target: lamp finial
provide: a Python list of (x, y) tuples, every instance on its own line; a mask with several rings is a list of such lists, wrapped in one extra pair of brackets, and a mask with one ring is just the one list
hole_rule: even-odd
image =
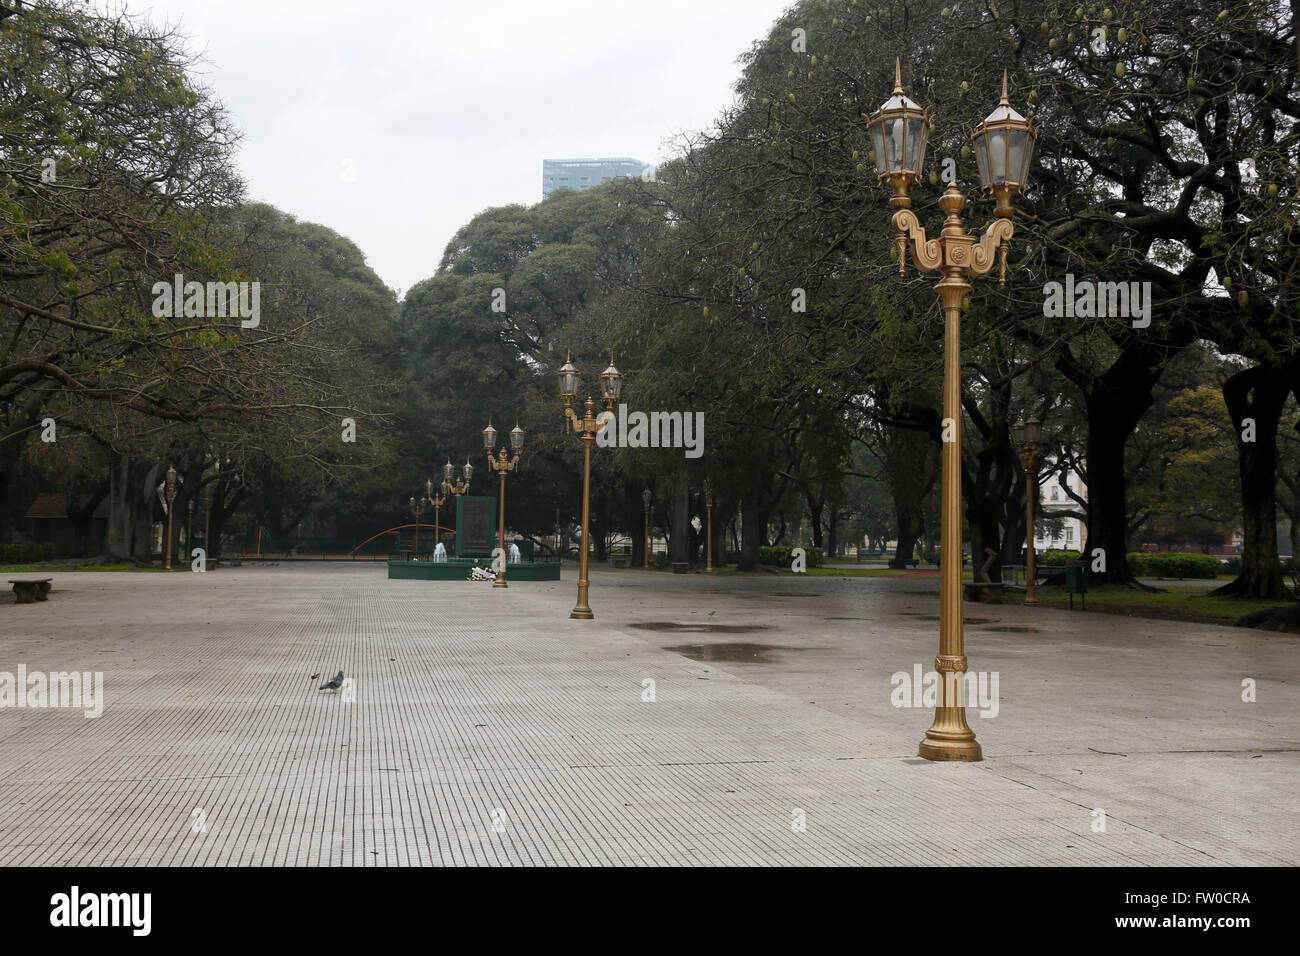
[(896, 57), (896, 79), (894, 92), (897, 94), (903, 94), (903, 91), (901, 79), (901, 57)]
[(1001, 103), (1002, 106), (1009, 106), (1008, 89), (1008, 71), (1004, 68)]

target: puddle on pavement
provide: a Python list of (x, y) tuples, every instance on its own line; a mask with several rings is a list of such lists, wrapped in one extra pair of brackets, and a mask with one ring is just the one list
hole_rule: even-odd
[(801, 647), (739, 642), (710, 644), (689, 644), (667, 647), (665, 649), (698, 661), (760, 663), (775, 663), (776, 659), (772, 656), (773, 652), (824, 650), (820, 647)]
[(747, 633), (751, 631), (769, 629), (769, 625), (753, 624), (739, 625), (701, 622), (686, 624), (671, 622), (642, 622), (628, 625), (633, 628), (661, 632), (725, 633)]
[(769, 596), (778, 597), (793, 597), (800, 598), (805, 597), (814, 598), (823, 596), (818, 592), (768, 592)]
[[(992, 623), (993, 619), (964, 617), (962, 621), (966, 624), (985, 624)], [(922, 620), (935, 621), (940, 621), (941, 617), (937, 615), (918, 615)], [(917, 612), (899, 612), (902, 613), (910, 613), (914, 614)]]
[(986, 627), (985, 630), (991, 631), (1013, 633), (1041, 633), (1040, 629), (1031, 626), (1011, 625), (1003, 625), (999, 626)]

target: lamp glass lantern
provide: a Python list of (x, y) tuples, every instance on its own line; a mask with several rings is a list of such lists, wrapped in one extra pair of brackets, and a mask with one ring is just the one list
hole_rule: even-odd
[(615, 366), (611, 357), (611, 363), (601, 375), (602, 394), (604, 399), (609, 402), (617, 401), (621, 393), (622, 375)]
[(896, 83), (893, 95), (873, 114), (867, 118), (879, 180), (897, 179), (905, 186), (918, 182), (923, 166), (929, 128), (929, 111), (907, 97), (901, 87), (901, 60), (896, 62)]
[(647, 507), (649, 507), (653, 497), (651, 490), (649, 488), (645, 488), (642, 493), (643, 504)]
[(467, 459), (466, 463), (462, 468), (465, 482), (467, 483), (471, 480), (474, 469)]
[(571, 353), (566, 359), (565, 363), (557, 372), (560, 393), (565, 399), (570, 400), (576, 395), (578, 380), (577, 370), (571, 363)]
[(510, 433), (510, 439), (512, 448), (517, 452), (522, 450), (525, 434), (517, 423), (515, 427)]
[(454, 477), (455, 469), (449, 459), (443, 467), (443, 473), (444, 481), (447, 482), (451, 481)]
[(495, 448), (497, 432), (495, 428), (490, 423), (483, 431), (483, 441), (485, 449), (490, 452)]
[(1042, 433), (1042, 424), (1036, 417), (1032, 417), (1025, 423), (1024, 440), (1030, 443), (1037, 444), (1041, 441)]
[(1008, 98), (1007, 75), (1004, 70), (1002, 98), (999, 104), (971, 134), (983, 189), (989, 192), (1004, 189), (1010, 193), (1023, 192), (1028, 180), (1028, 170), (1038, 132), (1031, 119), (1027, 119), (1010, 105)]
[(1018, 446), (1025, 444), (1026, 440), (1025, 434), (1026, 432), (1026, 425), (1022, 416), (1017, 419), (1015, 424), (1010, 427), (1012, 442)]

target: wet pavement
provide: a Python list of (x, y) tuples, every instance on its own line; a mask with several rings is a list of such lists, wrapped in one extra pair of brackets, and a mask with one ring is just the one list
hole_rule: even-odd
[[(1300, 638), (1290, 635), (1018, 605), (967, 605), (966, 648), (972, 672), (997, 679), (983, 705), (967, 712), (987, 758), (978, 764), (936, 764), (915, 757), (932, 712), (897, 693), (897, 678), (932, 668), (937, 648), (938, 579), (677, 575), (633, 569), (592, 569), (592, 621), (571, 621), (576, 576), (497, 589), (473, 582), (388, 581), (383, 565), (283, 564), (191, 574), (60, 574), (49, 603), (0, 607), (0, 669), (103, 671), (106, 705), (97, 719), (73, 709), (0, 708), (0, 864), (288, 865), (481, 864), (1293, 864), (1300, 846)], [(336, 695), (315, 688), (341, 667), (350, 682)]]

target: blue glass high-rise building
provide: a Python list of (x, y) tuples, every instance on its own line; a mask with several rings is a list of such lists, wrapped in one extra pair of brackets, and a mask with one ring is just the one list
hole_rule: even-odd
[(610, 158), (543, 159), (543, 198), (548, 196), (557, 189), (565, 188), (580, 191), (602, 184), (616, 178), (641, 177), (647, 173), (653, 174), (654, 166), (632, 158)]

